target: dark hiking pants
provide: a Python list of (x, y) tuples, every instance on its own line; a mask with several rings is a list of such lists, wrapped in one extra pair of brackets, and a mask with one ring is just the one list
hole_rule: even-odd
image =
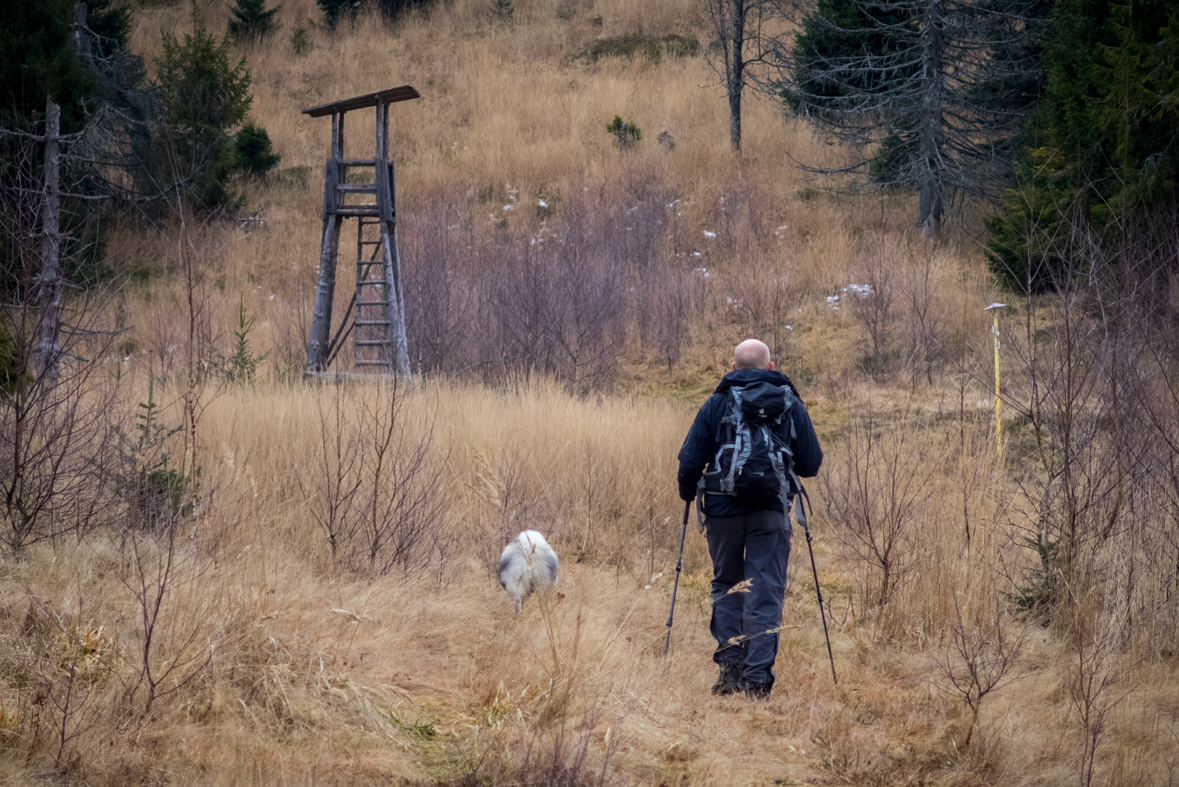
[[(772, 668), (778, 651), (779, 633), (764, 633), (781, 626), (791, 534), (790, 523), (781, 511), (761, 511), (742, 515), (725, 517), (706, 516), (706, 534), (715, 574), (711, 585), (712, 613), (710, 631), (719, 644), (713, 658), (717, 664), (734, 664), (742, 667), (747, 683), (772, 685), (775, 678)], [(742, 580), (752, 580), (748, 593), (727, 591)], [(729, 645), (732, 638), (744, 638), (739, 645)]]

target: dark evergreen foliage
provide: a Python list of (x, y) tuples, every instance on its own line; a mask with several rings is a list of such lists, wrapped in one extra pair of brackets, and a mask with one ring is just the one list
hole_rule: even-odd
[(383, 17), (390, 22), (395, 22), (404, 14), (416, 8), (422, 7), (427, 4), (428, 0), (376, 0), (376, 6)]
[(323, 13), (325, 23), (329, 29), (334, 29), (341, 21), (355, 17), (359, 10), (367, 5), (366, 0), (316, 0), (317, 5)]
[(353, 17), (364, 8), (375, 8), (388, 21), (393, 22), (400, 18), (403, 14), (415, 8), (424, 6), (428, 0), (316, 0), (317, 5), (323, 13), (325, 22), (329, 29), (333, 28), (340, 22)]
[[(912, 6), (873, 8), (863, 6), (854, 0), (818, 0), (814, 12), (804, 18), (801, 31), (795, 36), (794, 47), (795, 66), (793, 84), (783, 89), (783, 98), (794, 113), (809, 111), (813, 107), (834, 109), (838, 104), (837, 99), (858, 92), (875, 92), (912, 77), (920, 64), (912, 58), (897, 58), (908, 46), (906, 34), (917, 31), (919, 20)], [(890, 60), (889, 68), (846, 70), (846, 64), (862, 57)]]
[(266, 9), (266, 0), (236, 0), (235, 4), (230, 8), (231, 18), (228, 24), (228, 34), (236, 40), (253, 40), (267, 36), (277, 29), (277, 23), (273, 20), (281, 7), (281, 3), (273, 8)]
[(281, 156), (273, 152), (272, 142), (267, 132), (262, 128), (251, 123), (247, 123), (236, 135), (234, 144), (236, 167), (242, 171), (255, 175), (262, 175), (274, 168), (281, 161)]
[[(1058, 0), (1053, 13), (1054, 31), (1044, 53), (1049, 73), (1044, 95), (1026, 135), (1028, 144), (1001, 214), (989, 219), (991, 266), (1015, 288), (1038, 290), (1051, 286), (1057, 276), (1066, 275), (1075, 267), (1079, 248), (1094, 239), (1111, 248), (1150, 222), (1154, 211), (1179, 197), (1179, 6), (1166, 0), (1120, 3), (1109, 0)], [(1093, 231), (1077, 236), (1082, 225)]]
[(230, 63), (228, 38), (218, 43), (206, 29), (198, 28), (192, 35), (186, 34), (182, 42), (166, 32), (163, 36), (164, 55), (157, 62), (160, 100), (168, 118), (162, 142), (169, 148), (171, 179), (182, 184), (195, 206), (208, 210), (236, 207), (238, 201), (229, 182), (237, 167), (232, 131), (245, 120), (252, 98), (249, 91), (250, 79), (244, 58), (235, 65)]
[(792, 45), (780, 51), (782, 81), (779, 94), (789, 109), (807, 118), (826, 138), (844, 145), (850, 157), (842, 167), (811, 169), (826, 174), (866, 173), (866, 183), (875, 188), (916, 187), (920, 197), (918, 223), (931, 235), (938, 233), (946, 206), (960, 195), (997, 196), (1012, 159), (1012, 145), (1030, 111), (1039, 77), (1036, 49), (1045, 0), (819, 0), (812, 12), (804, 18)]
[(0, 124), (9, 128), (27, 126), (32, 119), (45, 111), (47, 95), (62, 107), (61, 128), (66, 134), (78, 131), (84, 125), (83, 100), (95, 91), (95, 79), (86, 70), (74, 50), (71, 31), (73, 0), (38, 0), (34, 2), (0, 2)]
[(131, 21), (131, 10), (124, 4), (112, 8), (112, 0), (84, 0), (87, 7), (87, 17), (86, 26), (95, 36), (97, 40), (92, 44), (100, 57), (108, 57), (117, 50), (127, 50)]

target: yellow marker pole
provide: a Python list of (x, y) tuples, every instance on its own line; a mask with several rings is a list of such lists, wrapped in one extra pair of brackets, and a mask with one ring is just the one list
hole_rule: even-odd
[(1001, 459), (1002, 453), (1001, 420), (1000, 375), (1000, 362), (999, 358), (1000, 342), (998, 315), (998, 309), (1003, 308), (1005, 304), (993, 303), (983, 311), (993, 311), (993, 324), (992, 331), (994, 338), (995, 389), (996, 442), (998, 455)]

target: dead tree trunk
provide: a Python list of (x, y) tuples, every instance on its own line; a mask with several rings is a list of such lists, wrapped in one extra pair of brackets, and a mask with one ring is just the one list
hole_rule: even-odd
[(60, 259), (62, 242), (60, 223), (61, 202), (60, 187), (60, 108), (49, 96), (47, 100), (45, 146), (44, 181), (42, 212), (42, 236), (41, 269), (38, 276), (37, 303), (41, 311), (33, 357), (34, 373), (39, 376), (44, 375), (56, 379), (60, 352), (59, 337), (61, 322), (63, 287)]
[(726, 0), (732, 4), (732, 27), (730, 44), (726, 51), (726, 82), (730, 111), (730, 134), (731, 148), (736, 153), (741, 151), (741, 102), (744, 85), (744, 67), (743, 50), (745, 21), (744, 4), (743, 0)]
[[(782, 13), (779, 0), (705, 0), (706, 23), (715, 37), (722, 63), (709, 54), (709, 63), (724, 85), (730, 111), (730, 140), (732, 149), (736, 154), (740, 151), (742, 140), (742, 98), (749, 76), (746, 72), (750, 65), (764, 62), (766, 40), (762, 34), (762, 28), (768, 18)], [(768, 85), (757, 83), (764, 89)]]
[(922, 87), (921, 118), (918, 133), (919, 158), (916, 172), (919, 195), (919, 215), (918, 226), (922, 228), (926, 236), (932, 238), (940, 232), (944, 209), (943, 181), (946, 168), (942, 153), (944, 145), (943, 109), (945, 100), (945, 82), (942, 28), (944, 11), (941, 0), (928, 0), (922, 34)]

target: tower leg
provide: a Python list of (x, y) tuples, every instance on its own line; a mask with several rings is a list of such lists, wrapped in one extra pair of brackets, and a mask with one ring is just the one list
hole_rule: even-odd
[(307, 352), (305, 371), (310, 372), (322, 371), (326, 365), (330, 342), (331, 315), (336, 275), (336, 262), (342, 219), (340, 215), (326, 215), (324, 222), (319, 269), (319, 278)]
[(389, 342), (393, 365), (398, 376), (406, 381), (411, 381), (411, 372), (405, 321), (405, 310), (400, 263), (400, 259), (395, 222), (382, 221), (381, 226), (384, 256), (386, 286), (385, 291), (387, 300), (386, 311), (389, 324)]

